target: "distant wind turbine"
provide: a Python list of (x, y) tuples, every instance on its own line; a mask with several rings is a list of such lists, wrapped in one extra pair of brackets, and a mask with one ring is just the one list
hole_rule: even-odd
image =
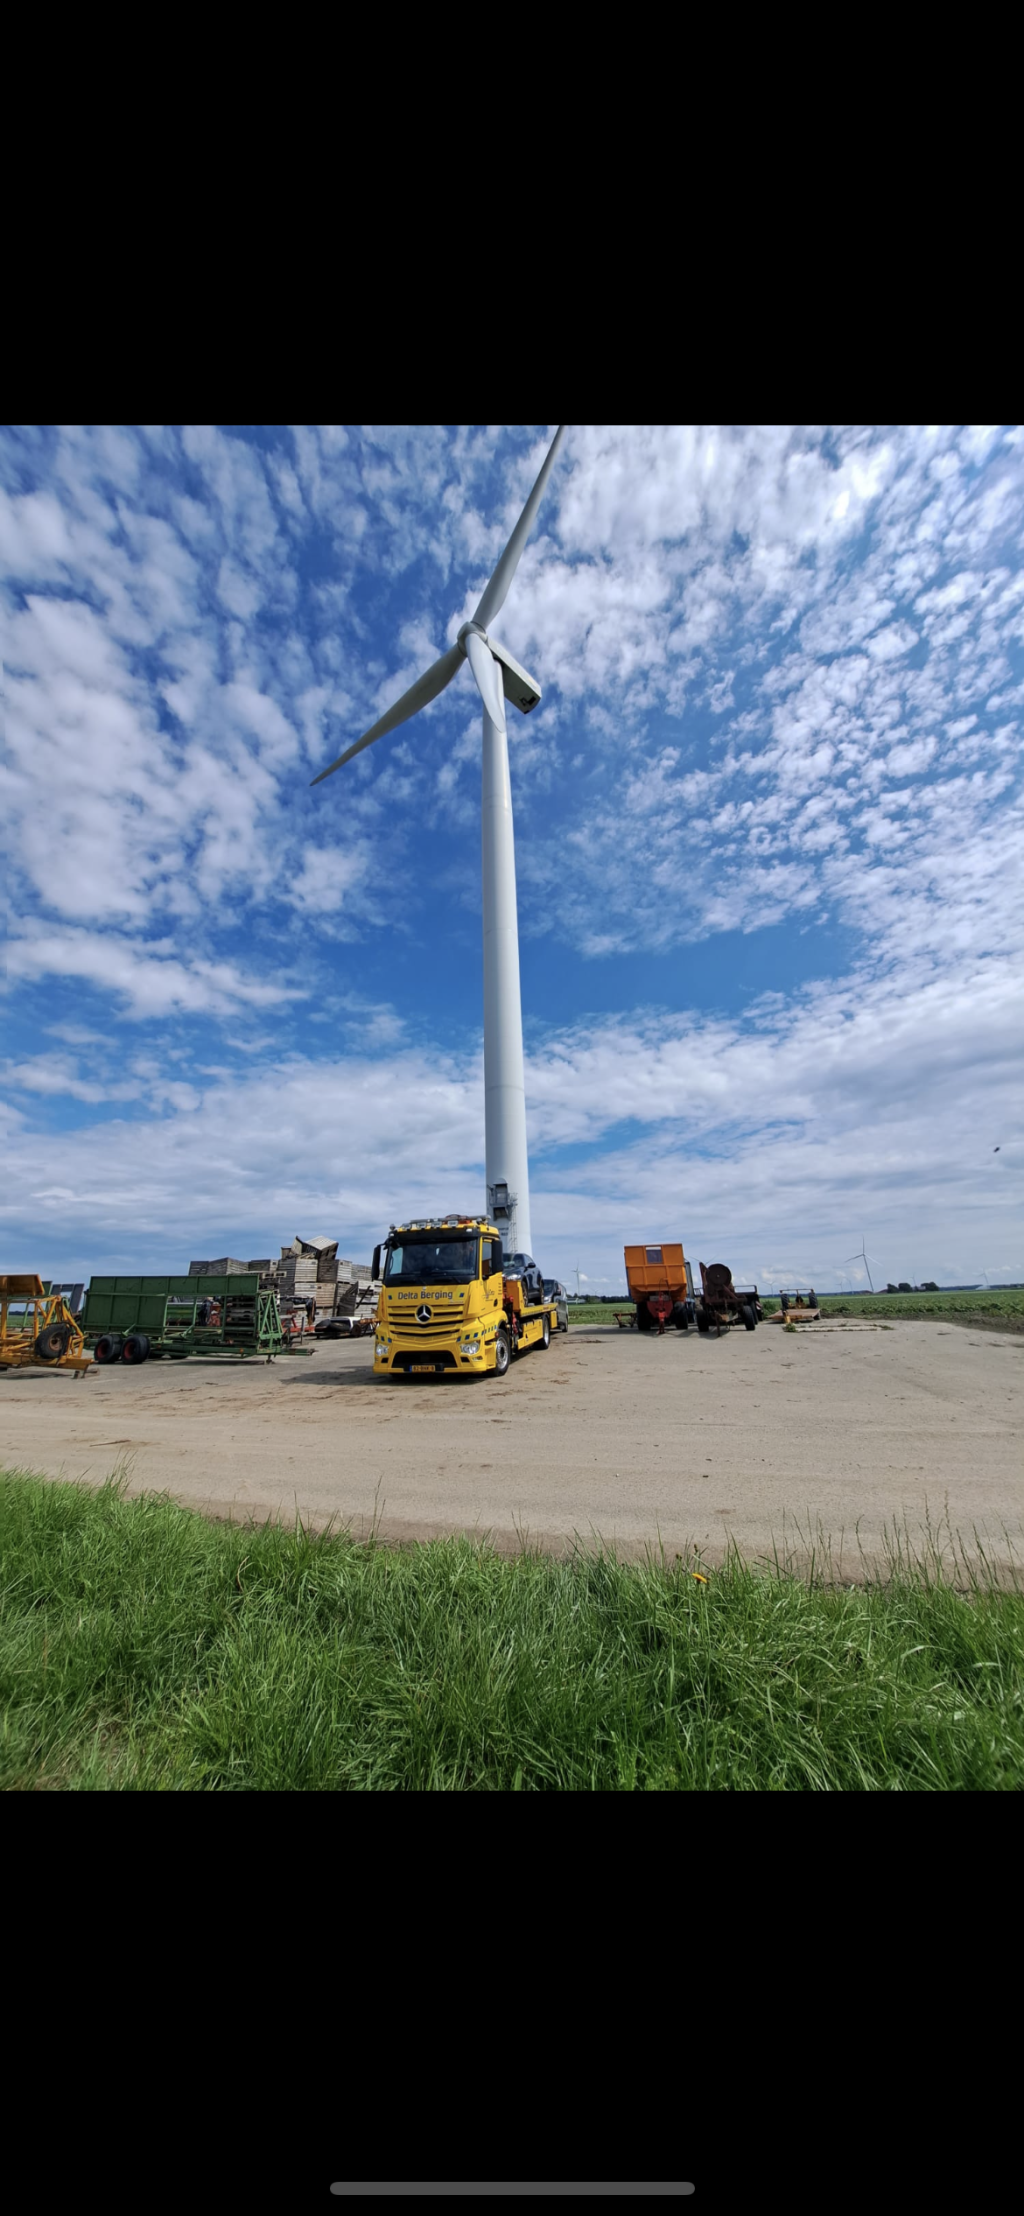
[(482, 850), (486, 1208), (501, 1228), (508, 1248), (532, 1253), (513, 825), (504, 701), (508, 698), (525, 714), (538, 703), (541, 688), (485, 628), (503, 606), (567, 427), (559, 426), (531, 492), (471, 620), (461, 627), (456, 642), (369, 730), (311, 782), (317, 785), (363, 750), (415, 715), (450, 684), (465, 660), (469, 662), (483, 709)]
[(869, 1286), (873, 1293), (873, 1284), (866, 1254), (864, 1242), (862, 1233), (862, 1248), (859, 1253), (846, 1258), (847, 1263), (856, 1260), (863, 1260), (869, 1279)]

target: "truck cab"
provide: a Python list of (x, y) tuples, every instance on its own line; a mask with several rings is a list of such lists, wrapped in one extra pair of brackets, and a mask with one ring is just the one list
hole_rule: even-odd
[(532, 1280), (505, 1271), (500, 1230), (486, 1217), (449, 1216), (394, 1225), (373, 1256), (373, 1276), (381, 1281), (375, 1332), (374, 1374), (392, 1377), (506, 1374), (512, 1360), (532, 1345), (548, 1346), (551, 1332), (550, 1304)]

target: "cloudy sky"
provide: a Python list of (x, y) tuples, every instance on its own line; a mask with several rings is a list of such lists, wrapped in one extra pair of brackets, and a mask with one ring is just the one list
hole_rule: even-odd
[[(529, 719), (510, 709), (535, 1253), (547, 1273), (619, 1290), (624, 1242), (663, 1235), (757, 1283), (865, 1284), (862, 1240), (874, 1279), (1024, 1279), (1021, 761), (1024, 724), (1024, 433), (1021, 429), (612, 427), (571, 427), (496, 632), (544, 688)], [(0, 432), (9, 910), (5, 1016), (4, 1264), (69, 1278), (104, 1269), (183, 1269), (194, 1256), (271, 1254), (295, 1235), (330, 1234), (358, 1261), (401, 1216), (483, 1205), (479, 705), (468, 667), (434, 706), (313, 791), (309, 782), (445, 649), (474, 608), (555, 426), (9, 429)]]

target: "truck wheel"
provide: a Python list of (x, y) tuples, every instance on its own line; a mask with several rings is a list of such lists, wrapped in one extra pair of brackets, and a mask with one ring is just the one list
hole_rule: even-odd
[(122, 1359), (125, 1363), (137, 1365), (145, 1361), (149, 1354), (149, 1340), (146, 1334), (139, 1332), (133, 1332), (126, 1337), (122, 1351)]
[(106, 1333), (99, 1338), (94, 1349), (94, 1361), (100, 1365), (109, 1364), (120, 1359), (123, 1343), (122, 1335), (115, 1333)]
[(697, 1324), (698, 1332), (703, 1335), (707, 1335), (710, 1330), (710, 1319), (705, 1311), (699, 1310), (697, 1316)]
[(550, 1318), (546, 1313), (543, 1320), (541, 1347), (545, 1350), (550, 1346), (551, 1332)]
[(689, 1330), (689, 1319), (685, 1304), (679, 1302), (674, 1306), (672, 1320), (678, 1330), (685, 1332)]
[(507, 1333), (503, 1328), (498, 1330), (495, 1340), (495, 1374), (500, 1377), (504, 1377), (508, 1371), (510, 1363), (510, 1351)]
[(638, 1301), (636, 1307), (636, 1326), (639, 1331), (648, 1332), (653, 1328), (653, 1320), (645, 1303)]
[(756, 1327), (756, 1317), (753, 1308), (750, 1304), (744, 1304), (741, 1309), (742, 1320), (747, 1331), (753, 1331)]
[(66, 1351), (70, 1341), (70, 1326), (60, 1322), (53, 1322), (40, 1331), (35, 1341), (35, 1357), (45, 1363), (57, 1361)]

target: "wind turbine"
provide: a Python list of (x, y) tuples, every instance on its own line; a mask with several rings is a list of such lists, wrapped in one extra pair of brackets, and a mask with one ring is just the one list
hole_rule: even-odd
[(502, 607), (534, 521), (566, 428), (559, 426), (531, 492), (471, 620), (461, 627), (456, 642), (371, 728), (311, 783), (316, 785), (436, 698), (456, 676), (464, 660), (469, 661), (483, 707), (482, 807), (482, 882), (484, 989), (485, 1152), (486, 1208), (501, 1230), (507, 1249), (532, 1252), (513, 826), (504, 699), (508, 698), (526, 714), (540, 699), (540, 687), (488, 633), (487, 626)]
[(863, 1234), (862, 1235), (862, 1248), (858, 1254), (845, 1258), (847, 1262), (854, 1260), (863, 1260), (869, 1279), (869, 1287), (873, 1293), (873, 1284), (864, 1245)]

